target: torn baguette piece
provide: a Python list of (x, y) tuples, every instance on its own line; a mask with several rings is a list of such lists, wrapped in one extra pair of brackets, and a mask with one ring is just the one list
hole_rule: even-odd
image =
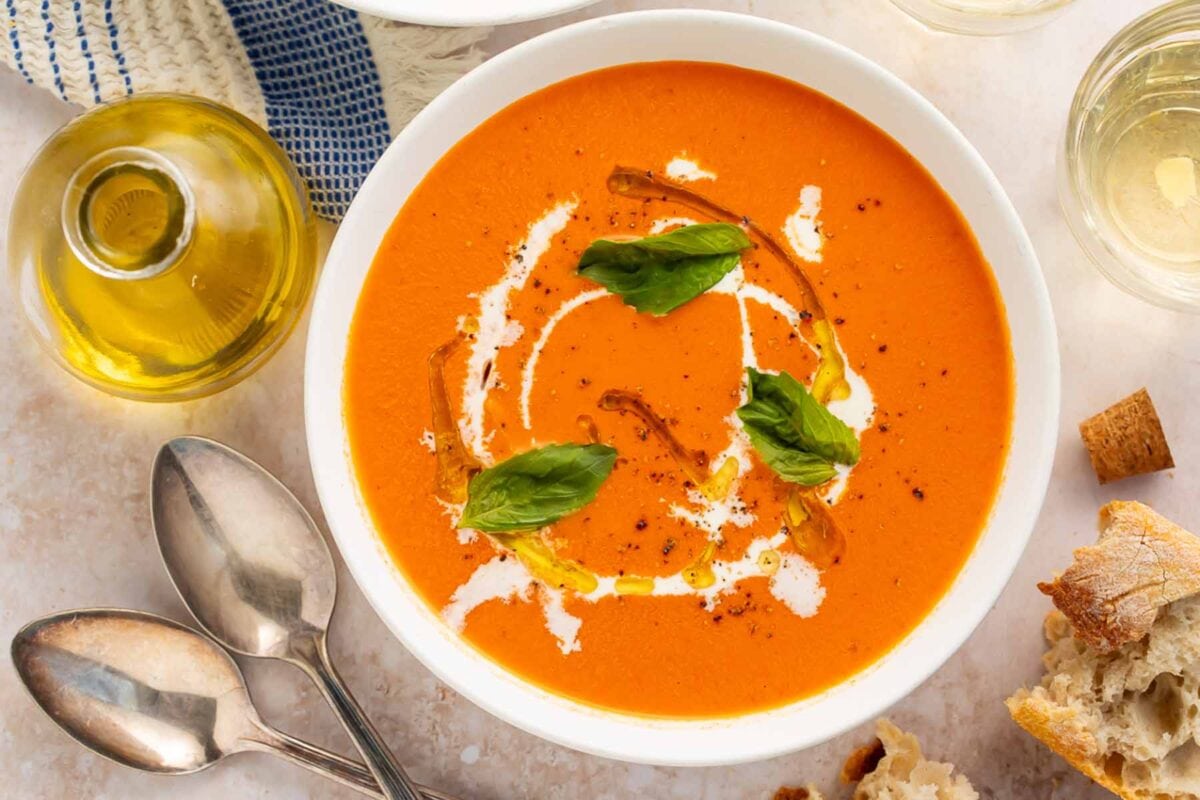
[(1200, 593), (1200, 540), (1139, 503), (1111, 503), (1101, 511), (1101, 537), (1098, 545), (1076, 551), (1076, 561), (1052, 584), (1042, 586), (1059, 607), (1046, 618), (1045, 633), (1049, 647), (1043, 659), (1047, 673), (1038, 687), (1020, 690), (1006, 701), (1013, 720), (1085, 775), (1125, 800), (1200, 800)]
[(1100, 483), (1105, 484), (1133, 476), (1173, 468), (1175, 464), (1157, 413), (1148, 392), (1143, 388), (1100, 413), (1082, 422), (1079, 429), (1094, 470)]
[(1141, 503), (1115, 500), (1102, 508), (1099, 517), (1100, 536), (1097, 544), (1076, 549), (1073, 563), (1050, 583), (1039, 583), (1039, 589), (1051, 597), (1055, 605), (1073, 625), (1077, 637), (1102, 653), (1110, 652), (1129, 642), (1140, 640), (1149, 632), (1161, 608), (1172, 602), (1200, 592), (1200, 539)]
[[(917, 737), (903, 731), (885, 718), (877, 721), (877, 738), (869, 745), (855, 750), (846, 761), (841, 774), (843, 782), (857, 783), (851, 800), (979, 800), (979, 796), (965, 776), (953, 774), (954, 767), (949, 764), (929, 761), (924, 758)], [(822, 795), (810, 786), (806, 789), (780, 789), (773, 800), (822, 800)]]
[(1101, 653), (1074, 636), (1071, 624), (1060, 611), (1052, 611), (1044, 624), (1049, 647), (1044, 659), (1047, 674), (1039, 687), (1018, 690), (1006, 703), (1015, 722), (1085, 775), (1125, 800), (1200, 800), (1200, 597), (1194, 596), (1169, 604), (1144, 640), (1130, 643), (1111, 653)]

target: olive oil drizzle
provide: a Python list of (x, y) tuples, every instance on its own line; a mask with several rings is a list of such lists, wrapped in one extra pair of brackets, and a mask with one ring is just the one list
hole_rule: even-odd
[(577, 417), (577, 423), (589, 443), (596, 444), (602, 443), (600, 433), (594, 418), (586, 414), (582, 414)]
[(839, 563), (844, 555), (846, 547), (845, 538), (828, 505), (812, 488), (791, 485), (782, 519), (783, 525), (798, 553), (808, 559), (818, 569), (823, 571)]
[(703, 590), (712, 587), (716, 582), (716, 576), (712, 566), (716, 551), (717, 542), (709, 540), (695, 561), (682, 570), (682, 577), (686, 584), (696, 590)]
[(614, 584), (614, 590), (619, 595), (648, 596), (652, 594), (655, 588), (655, 579), (651, 577), (624, 575), (617, 578)]
[(710, 475), (705, 465), (706, 457), (705, 451), (689, 449), (676, 437), (665, 420), (659, 416), (647, 402), (638, 395), (624, 390), (607, 390), (601, 397), (598, 403), (599, 408), (606, 411), (629, 412), (637, 416), (664, 446), (691, 482), (698, 487), (709, 481)]
[(596, 590), (599, 584), (597, 576), (576, 562), (559, 557), (547, 543), (535, 532), (491, 533), (490, 537), (504, 547), (512, 551), (533, 575), (548, 586), (561, 589), (569, 588), (581, 594), (588, 594)]
[(428, 379), (432, 410), (432, 424), (437, 462), (436, 495), (445, 502), (455, 504), (466, 503), (470, 479), (482, 469), (480, 462), (467, 450), (454, 417), (445, 380), (445, 362), (463, 340), (462, 333), (435, 349), (428, 359)]

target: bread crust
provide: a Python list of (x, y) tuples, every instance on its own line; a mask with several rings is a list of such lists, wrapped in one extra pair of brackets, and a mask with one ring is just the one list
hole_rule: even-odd
[(849, 784), (856, 784), (878, 767), (880, 762), (886, 756), (886, 751), (883, 741), (877, 737), (869, 743), (855, 749), (847, 758), (842, 767), (839, 777), (842, 783)]
[(823, 800), (823, 796), (812, 787), (782, 787), (776, 791), (772, 800)]
[(1136, 794), (1126, 791), (1119, 779), (1106, 774), (1098, 762), (1098, 746), (1096, 740), (1078, 718), (1078, 713), (1069, 708), (1054, 705), (1026, 690), (1021, 690), (1005, 701), (1013, 721), (1056, 753), (1082, 774), (1124, 800), (1140, 800)]
[(1115, 500), (1102, 508), (1099, 517), (1100, 537), (1097, 544), (1076, 549), (1073, 564), (1051, 582), (1037, 585), (1071, 621), (1078, 638), (1102, 653), (1109, 653), (1129, 642), (1138, 641), (1149, 632), (1161, 608), (1170, 603), (1200, 592), (1200, 539), (1141, 503)]

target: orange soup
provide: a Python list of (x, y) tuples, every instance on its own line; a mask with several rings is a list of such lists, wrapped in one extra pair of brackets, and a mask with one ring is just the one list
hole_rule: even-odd
[(604, 69), (551, 86), (508, 106), (456, 144), (415, 188), (381, 244), (359, 300), (349, 346), (344, 388), (351, 449), (364, 499), (396, 564), (442, 618), (480, 651), (524, 678), (571, 699), (623, 712), (672, 717), (716, 717), (776, 707), (817, 693), (867, 667), (903, 639), (942, 597), (971, 552), (988, 517), (1006, 458), (1014, 393), (1007, 323), (992, 273), (963, 217), (928, 172), (884, 132), (826, 96), (776, 77), (720, 64), (659, 62)]

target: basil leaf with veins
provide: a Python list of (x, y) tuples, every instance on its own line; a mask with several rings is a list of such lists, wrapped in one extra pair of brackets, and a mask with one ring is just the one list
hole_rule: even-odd
[(835, 463), (854, 465), (860, 458), (859, 443), (852, 429), (815, 399), (802, 384), (786, 372), (774, 375), (747, 368), (751, 398), (736, 411), (752, 444), (766, 463), (785, 481), (812, 486), (825, 482), (836, 475)]
[(737, 265), (741, 252), (751, 246), (751, 240), (740, 226), (728, 223), (704, 223), (684, 226), (660, 235), (625, 240), (601, 239), (594, 241), (582, 254), (578, 267), (579, 274), (602, 285), (639, 311), (661, 316), (692, 300), (716, 284)]
[(468, 499), (458, 527), (490, 532), (530, 531), (540, 528), (579, 510), (592, 501), (614, 466), (617, 450), (606, 445), (553, 444), (519, 454), (475, 475), (468, 485)]

